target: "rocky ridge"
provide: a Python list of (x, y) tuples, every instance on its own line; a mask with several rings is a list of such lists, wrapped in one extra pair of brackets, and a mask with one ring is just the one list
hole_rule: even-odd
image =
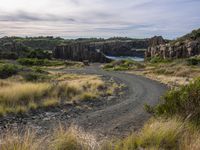
[(190, 34), (189, 34), (170, 42), (165, 41), (161, 36), (157, 37), (153, 37), (153, 38), (149, 40), (151, 41), (149, 46), (146, 52), (145, 53), (145, 57), (148, 58), (158, 56), (165, 59), (168, 58), (186, 58), (200, 54), (200, 29), (192, 31)]

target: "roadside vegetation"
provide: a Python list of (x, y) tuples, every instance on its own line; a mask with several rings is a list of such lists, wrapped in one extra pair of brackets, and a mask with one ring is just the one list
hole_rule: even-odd
[[(61, 105), (68, 103), (77, 103), (81, 101), (88, 100), (93, 100), (97, 99), (102, 96), (108, 96), (113, 94), (121, 86), (112, 81), (105, 82), (100, 76), (92, 75), (65, 74), (60, 72), (48, 71), (48, 68), (44, 68), (43, 66), (36, 66), (30, 65), (23, 66), (7, 62), (1, 61), (0, 66), (0, 115), (14, 114), (23, 113), (40, 108), (47, 107), (51, 107)], [(71, 62), (61, 62), (68, 67), (81, 66), (81, 63)], [(60, 64), (60, 61), (53, 61), (48, 60), (55, 68), (55, 65)], [(25, 59), (25, 61), (36, 61), (37, 64), (38, 59)]]
[(124, 71), (128, 70), (139, 69), (144, 68), (144, 65), (141, 63), (131, 60), (120, 60), (116, 61), (113, 61), (110, 63), (103, 66), (103, 69), (107, 70), (120, 71)]

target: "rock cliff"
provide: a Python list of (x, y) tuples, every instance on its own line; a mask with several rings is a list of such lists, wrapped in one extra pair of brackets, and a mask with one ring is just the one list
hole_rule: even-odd
[(158, 56), (165, 59), (168, 58), (185, 58), (193, 56), (198, 55), (200, 54), (200, 29), (199, 29), (191, 32), (191, 33), (184, 36), (168, 43), (165, 41), (164, 41), (162, 37), (153, 37), (153, 38), (149, 40), (152, 41), (152, 42), (145, 53), (145, 57), (147, 58), (151, 57)]
[(53, 54), (55, 58), (64, 59), (66, 59), (76, 61), (82, 61), (87, 60), (91, 62), (99, 62), (103, 63), (106, 62), (110, 62), (110, 59), (106, 58), (103, 53), (102, 53), (96, 49), (95, 45), (93, 44), (83, 42), (79, 42), (77, 43), (72, 43), (65, 45), (58, 46), (54, 48)]
[(148, 46), (148, 40), (128, 40), (124, 41), (116, 40), (107, 40), (109, 41), (95, 42), (75, 42), (60, 46), (56, 46), (56, 47), (53, 52), (55, 58), (66, 59), (78, 61), (88, 60), (91, 62), (107, 62), (110, 60), (105, 57), (105, 55), (114, 56), (131, 56), (144, 57), (144, 53)]

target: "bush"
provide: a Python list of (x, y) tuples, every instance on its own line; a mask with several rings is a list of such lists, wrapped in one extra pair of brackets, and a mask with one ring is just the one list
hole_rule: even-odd
[(13, 52), (1, 52), (0, 54), (0, 58), (3, 59), (17, 59), (18, 57), (17, 53)]
[(164, 59), (159, 56), (155, 56), (151, 58), (150, 61), (152, 63), (165, 63), (170, 62), (170, 59)]
[(60, 61), (53, 61), (46, 59), (29, 58), (21, 58), (17, 60), (19, 64), (20, 63), (21, 65), (30, 66), (55, 66), (64, 65), (64, 62)]
[(196, 65), (200, 64), (200, 59), (197, 57), (194, 57), (187, 59), (187, 64), (190, 65)]
[(135, 69), (144, 68), (144, 65), (138, 62), (130, 60), (117, 60), (119, 61), (114, 61), (110, 63), (103, 66), (104, 69), (108, 70), (112, 70), (119, 71), (128, 70)]
[(174, 89), (169, 91), (164, 95), (163, 100), (164, 102), (154, 107), (154, 113), (159, 116), (162, 115), (169, 116), (178, 115), (183, 117), (184, 118), (188, 118), (191, 120), (197, 122), (195, 123), (200, 123), (200, 82), (200, 78), (198, 78), (198, 79), (188, 85), (184, 86), (183, 86), (179, 89)]
[(27, 73), (22, 73), (23, 78), (27, 81), (43, 81), (48, 78), (46, 75), (39, 73), (33, 72), (29, 72)]
[(19, 68), (15, 65), (9, 64), (4, 64), (0, 65), (0, 78), (3, 78), (4, 79), (9, 77), (18, 73)]

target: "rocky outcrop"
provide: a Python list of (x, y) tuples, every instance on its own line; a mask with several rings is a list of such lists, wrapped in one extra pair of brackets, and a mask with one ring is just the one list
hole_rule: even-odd
[(102, 52), (106, 55), (111, 56), (129, 56), (144, 57), (144, 53), (148, 46), (148, 40), (130, 40), (128, 41), (113, 41), (103, 42), (95, 43), (96, 47)]
[(165, 43), (165, 41), (163, 41), (161, 37), (153, 37), (153, 38), (149, 40), (152, 41), (152, 45), (150, 45), (145, 53), (145, 57), (147, 58), (151, 57), (158, 56), (165, 59), (168, 58), (185, 58), (193, 56), (198, 55), (200, 54), (200, 38), (199, 33), (200, 30), (196, 30), (186, 36), (185, 36), (174, 41), (168, 42), (170, 43)]
[(53, 53), (55, 58), (66, 59), (77, 61), (89, 60), (91, 62), (106, 62), (110, 61), (106, 56), (106, 55), (111, 56), (131, 56), (144, 57), (144, 54), (145, 50), (148, 46), (148, 40), (129, 40), (125, 41), (111, 40), (107, 40), (109, 41), (97, 42), (75, 42), (60, 46), (58, 46), (54, 49)]
[(165, 41), (162, 36), (155, 36), (149, 39), (149, 43), (148, 46), (151, 47), (156, 46), (161, 44), (165, 44), (166, 43), (166, 39)]
[(95, 45), (93, 44), (82, 42), (78, 42), (80, 43), (72, 43), (65, 45), (58, 46), (54, 49), (53, 54), (55, 58), (70, 60), (77, 61), (82, 61), (87, 60), (91, 62), (99, 62), (103, 63), (106, 62), (110, 62), (110, 59), (106, 58), (103, 53), (102, 53), (96, 49)]

